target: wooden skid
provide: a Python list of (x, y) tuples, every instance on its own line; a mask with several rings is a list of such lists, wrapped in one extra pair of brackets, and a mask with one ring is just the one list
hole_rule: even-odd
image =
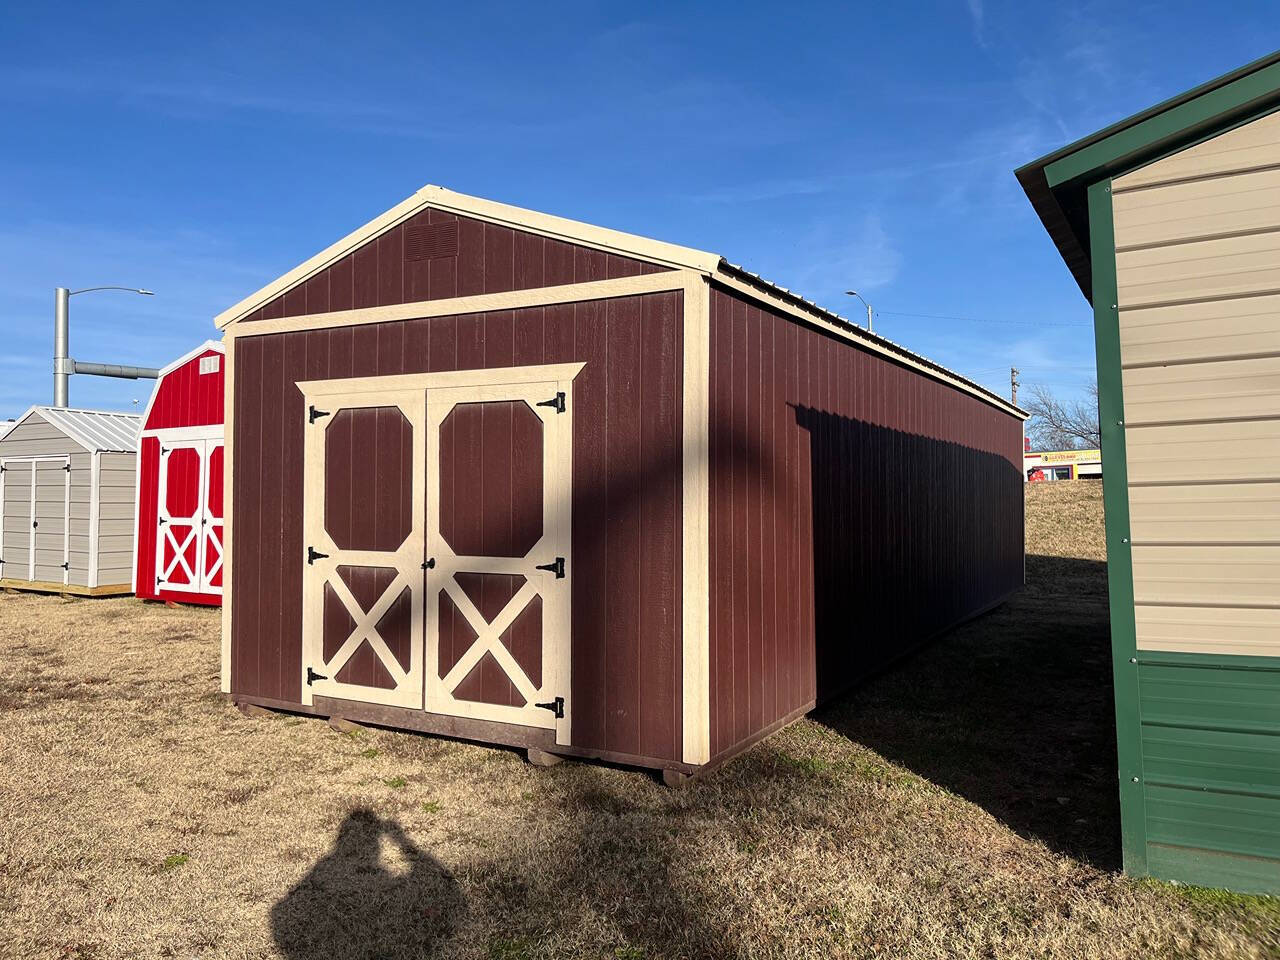
[(92, 587), (52, 582), (11, 579), (0, 579), (0, 588), (10, 590), (50, 593), (89, 597), (123, 596), (132, 594), (131, 584), (117, 584)]
[(623, 753), (585, 749), (555, 743), (553, 730), (448, 716), (417, 710), (316, 696), (312, 706), (272, 699), (226, 695), (241, 711), (255, 707), (315, 716), (327, 720), (334, 729), (343, 730), (368, 725), (448, 737), (490, 745), (523, 748), (530, 757), (555, 757), (554, 762), (570, 758), (599, 760), (620, 765), (672, 772), (681, 786), (689, 778), (702, 778), (713, 772), (726, 762), (749, 750), (761, 741), (804, 716), (814, 705), (809, 703), (701, 766)]

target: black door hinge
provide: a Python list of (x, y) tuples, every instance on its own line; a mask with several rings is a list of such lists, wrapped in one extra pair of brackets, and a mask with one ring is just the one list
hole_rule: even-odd
[(560, 696), (556, 696), (552, 701), (544, 703), (535, 703), (534, 707), (550, 710), (557, 719), (563, 719), (564, 715), (564, 698)]
[(536, 405), (542, 407), (552, 407), (557, 413), (562, 414), (566, 411), (566, 401), (564, 392), (558, 391), (552, 399), (536, 403)]
[(330, 412), (317, 409), (313, 404), (309, 408), (309, 423), (314, 424), (318, 418), (329, 416)]
[(68, 571), (69, 569), (69, 562), (64, 562), (61, 566), (61, 568), (65, 570), (63, 571)]
[(315, 680), (326, 680), (330, 678), (316, 672), (312, 667), (308, 666), (307, 671), (307, 684), (312, 685)]
[(317, 552), (313, 547), (308, 546), (307, 551), (307, 561), (310, 566), (318, 559), (328, 558), (329, 555)]
[(546, 564), (536, 566), (535, 569), (548, 571), (554, 573), (556, 579), (563, 579), (565, 576), (565, 561), (563, 557), (557, 557), (553, 562)]
[(158, 525), (164, 525), (168, 521), (164, 518), (159, 518), (158, 521)]
[(63, 470), (66, 472), (70, 473), (71, 471), (71, 467), (69, 463), (65, 465), (64, 464)]
[(38, 521), (33, 521), (32, 525), (34, 529), (35, 528), (38, 528)]
[(425, 571), (426, 570), (434, 569), (436, 565), (436, 561), (435, 558), (430, 558), (421, 564), (421, 569)]

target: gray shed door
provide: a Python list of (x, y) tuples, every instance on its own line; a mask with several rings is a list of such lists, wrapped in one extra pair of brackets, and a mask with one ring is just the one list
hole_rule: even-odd
[(0, 520), (3, 536), (0, 553), (0, 578), (55, 583), (68, 581), (69, 539), (68, 521), (70, 489), (69, 457), (3, 461), (0, 481), (3, 485), (3, 516)]
[(9, 461), (2, 464), (4, 471), (0, 475), (0, 483), (3, 487), (2, 516), (3, 539), (0, 543), (0, 576), (7, 579), (31, 580), (31, 501), (33, 463), (29, 461)]

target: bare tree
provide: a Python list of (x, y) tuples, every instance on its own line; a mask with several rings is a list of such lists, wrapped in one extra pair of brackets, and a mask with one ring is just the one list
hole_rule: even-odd
[(1022, 405), (1032, 416), (1027, 424), (1027, 436), (1031, 439), (1033, 448), (1041, 450), (1100, 448), (1100, 436), (1098, 406), (1098, 387), (1095, 381), (1088, 386), (1085, 397), (1069, 401), (1060, 401), (1048, 387), (1039, 384), (1030, 386), (1029, 397)]

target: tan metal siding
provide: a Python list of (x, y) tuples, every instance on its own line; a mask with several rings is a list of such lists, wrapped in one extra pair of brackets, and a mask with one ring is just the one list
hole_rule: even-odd
[(1114, 180), (1113, 197), (1138, 649), (1201, 653), (1280, 656), (1280, 354), (1280, 114), (1273, 114)]
[(89, 521), (91, 486), (92, 455), (85, 453), (73, 453), (71, 457), (71, 476), (69, 530), (70, 536), (68, 582), (73, 585), (87, 586), (89, 573)]
[(1122, 354), (1130, 366), (1264, 356), (1280, 354), (1280, 294), (1235, 299), (1172, 305), (1126, 312), (1120, 331)]
[(30, 539), (31, 471), (33, 466), (28, 462), (9, 462), (5, 474), (2, 528), (0, 535), (0, 558), (4, 561), (3, 574), (6, 579), (29, 579)]
[(65, 455), (73, 449), (82, 449), (56, 428), (40, 417), (38, 413), (33, 414), (8, 432), (0, 442), (0, 458), (13, 457), (48, 456)]

